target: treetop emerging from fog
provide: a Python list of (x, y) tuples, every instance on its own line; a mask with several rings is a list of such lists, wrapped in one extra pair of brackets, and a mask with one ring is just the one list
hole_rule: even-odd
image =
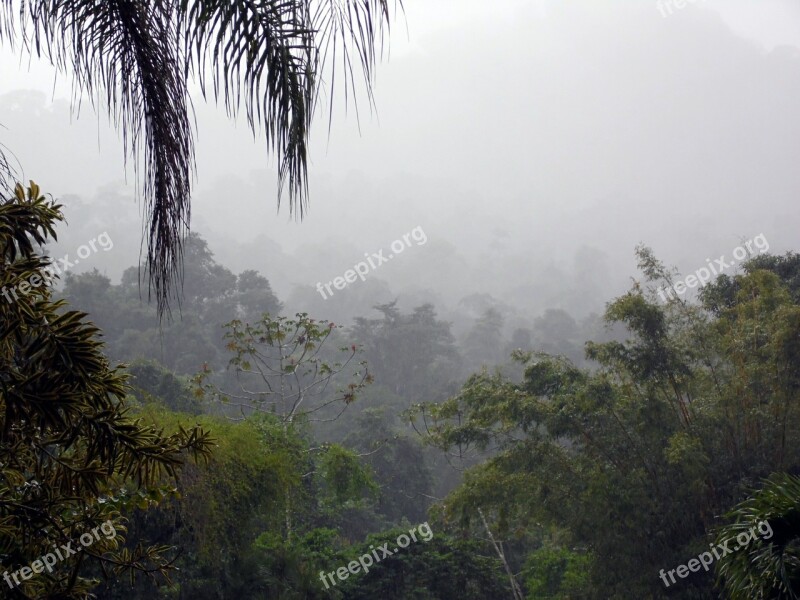
[[(63, 72), (73, 74), (76, 97), (83, 92), (108, 109), (135, 164), (141, 163), (142, 187), (147, 217), (143, 233), (147, 240), (147, 258), (150, 290), (155, 292), (160, 315), (168, 309), (175, 283), (182, 281), (183, 240), (189, 231), (194, 145), (188, 86), (190, 79), (198, 81), (205, 97), (212, 96), (232, 117), (243, 111), (253, 132), (263, 131), (270, 150), (278, 157), (278, 198), (287, 187), (290, 213), (297, 209), (302, 219), (307, 199), (307, 141), (320, 87), (326, 74), (333, 95), (337, 71), (343, 73), (346, 98), (351, 98), (361, 74), (370, 102), (374, 64), (393, 10), (402, 9), (402, 0), (143, 0), (29, 1), (0, 0), (0, 39), (20, 53), (45, 57)], [(9, 189), (16, 175), (0, 150), (0, 177)]]

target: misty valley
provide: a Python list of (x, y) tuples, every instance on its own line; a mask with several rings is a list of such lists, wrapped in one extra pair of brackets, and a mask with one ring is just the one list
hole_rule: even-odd
[(790, 600), (800, 598), (800, 181), (800, 7), (795, 0), (497, 0), (58, 0), (0, 0), (0, 257), (0, 597), (12, 600), (615, 600), (668, 599)]

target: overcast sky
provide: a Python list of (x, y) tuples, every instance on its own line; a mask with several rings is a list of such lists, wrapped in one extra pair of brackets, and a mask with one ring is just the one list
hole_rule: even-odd
[[(393, 290), (435, 295), (452, 304), (468, 293), (487, 291), (518, 307), (556, 305), (583, 311), (589, 292), (598, 306), (623, 289), (635, 274), (634, 245), (651, 244), (662, 259), (689, 272), (735, 247), (739, 240), (764, 233), (774, 251), (799, 250), (800, 136), (800, 2), (788, 0), (698, 0), (691, 2), (636, 0), (406, 0), (406, 16), (393, 27), (390, 57), (378, 69), (376, 87), (377, 113), (362, 103), (359, 128), (353, 109), (335, 119), (329, 139), (325, 120), (317, 121), (312, 143), (311, 212), (301, 225), (276, 212), (274, 168), (262, 143), (197, 97), (198, 174), (192, 226), (206, 236), (220, 259), (236, 268), (258, 267), (284, 294), (342, 273), (365, 253), (384, 247), (415, 226), (423, 226), (431, 243), (414, 250), (419, 256), (389, 266), (379, 275)], [(87, 202), (116, 203), (118, 236), (139, 234), (135, 206), (124, 198), (122, 152), (116, 135), (85, 105), (78, 120), (70, 122), (68, 81), (56, 81), (47, 65), (24, 63), (6, 47), (0, 57), (6, 93), (0, 97), (0, 140), (15, 152), (28, 175), (57, 195), (76, 194)], [(138, 244), (121, 244), (117, 257), (121, 265), (137, 261)]]

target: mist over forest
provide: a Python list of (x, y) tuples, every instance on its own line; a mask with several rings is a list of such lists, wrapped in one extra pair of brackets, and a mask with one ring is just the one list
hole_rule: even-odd
[[(0, 562), (2, 598), (399, 599), (796, 598), (800, 593), (800, 182), (800, 5), (790, 0), (558, 0), (293, 1), (297, 7), (350, 6), (363, 20), (330, 43), (373, 46), (350, 65), (352, 81), (316, 57), (330, 30), (306, 30), (275, 2), (132, 0), (112, 4), (34, 2), (46, 19), (10, 0), (0, 0), (0, 67), (7, 83), (0, 92), (0, 251)], [(255, 91), (255, 124), (249, 124), (246, 105), (228, 112), (213, 71), (232, 89)], [(50, 40), (55, 58), (31, 54), (33, 32)], [(72, 539), (82, 557), (45, 558)], [(295, 121), (307, 106), (319, 93), (307, 132)], [(285, 102), (288, 120), (266, 118), (269, 106)], [(285, 37), (272, 37), (267, 25), (280, 17)], [(98, 70), (82, 81), (71, 75), (88, 64)], [(219, 38), (239, 54), (212, 53)], [(240, 73), (264, 68), (256, 83)], [(273, 48), (297, 40), (285, 55)], [(365, 27), (383, 35), (359, 38)]]

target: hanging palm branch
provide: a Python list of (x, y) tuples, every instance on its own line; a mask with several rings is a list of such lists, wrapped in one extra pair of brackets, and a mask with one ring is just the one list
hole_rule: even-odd
[[(147, 216), (143, 231), (149, 287), (163, 316), (182, 277), (182, 248), (189, 229), (194, 147), (188, 81), (198, 81), (205, 96), (223, 104), (230, 115), (244, 113), (253, 133), (262, 133), (279, 166), (278, 177), (279, 202), (284, 191), (288, 196), (290, 212), (304, 216), (308, 197), (308, 139), (311, 122), (324, 80), (329, 79), (332, 96), (338, 74), (344, 78), (345, 101), (353, 99), (355, 89), (362, 84), (371, 103), (375, 64), (383, 49), (383, 40), (394, 10), (403, 8), (401, 0), (357, 0), (0, 0), (0, 39), (19, 51), (48, 58), (60, 71), (74, 75), (75, 97), (88, 96), (94, 104), (106, 107), (122, 134), (125, 146), (140, 178)], [(12, 178), (0, 152), (0, 177)], [(364, 81), (355, 81), (359, 72)]]

